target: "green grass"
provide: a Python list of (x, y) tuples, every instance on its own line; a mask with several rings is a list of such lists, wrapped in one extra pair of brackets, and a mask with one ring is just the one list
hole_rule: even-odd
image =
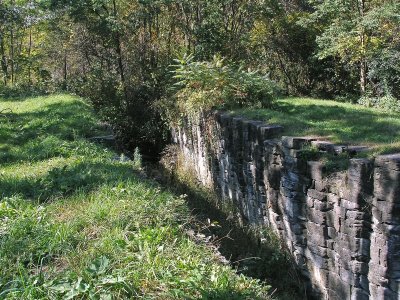
[(102, 134), (102, 130), (90, 107), (81, 98), (65, 95), (23, 99), (18, 101), (0, 99), (0, 205), (0, 299), (220, 299), (267, 299), (268, 287), (256, 280), (238, 274), (228, 266), (222, 265), (210, 248), (189, 238), (186, 233), (192, 219), (185, 199), (163, 189), (153, 182), (144, 179), (132, 163), (118, 161), (114, 152), (89, 141), (88, 137)]
[(237, 114), (253, 119), (262, 120), (269, 124), (278, 124), (284, 126), (284, 135), (295, 136), (317, 136), (327, 138), (330, 142), (341, 144), (369, 146), (371, 149), (370, 154), (374, 155), (378, 154), (400, 152), (400, 114), (386, 112), (357, 105), (326, 100), (322, 100), (306, 98), (289, 98), (277, 100), (274, 110), (268, 109), (245, 109), (233, 111)]

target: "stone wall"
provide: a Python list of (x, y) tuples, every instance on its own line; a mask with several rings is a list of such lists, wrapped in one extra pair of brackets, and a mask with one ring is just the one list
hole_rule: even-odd
[(173, 131), (173, 139), (180, 147), (188, 163), (195, 169), (199, 180), (205, 185), (213, 188), (222, 199), (234, 203), (246, 223), (272, 227), (283, 239), (309, 285), (309, 298), (326, 299), (400, 299), (400, 154), (380, 156), (373, 160), (361, 158), (349, 159), (348, 169), (338, 172), (327, 172), (326, 167), (321, 161), (307, 161), (303, 154), (306, 145), (313, 145), (322, 151), (334, 153), (357, 150), (306, 137), (281, 137), (282, 127), (268, 125), (258, 121), (253, 121), (219, 112), (201, 119), (197, 124), (189, 122)]

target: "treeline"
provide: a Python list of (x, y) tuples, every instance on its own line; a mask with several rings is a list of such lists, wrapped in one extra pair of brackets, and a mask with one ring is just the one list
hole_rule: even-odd
[(167, 137), (159, 103), (171, 95), (176, 78), (171, 66), (176, 58), (191, 52), (195, 61), (212, 61), (215, 56), (224, 57), (227, 64), (247, 69), (258, 70), (276, 83), (281, 93), (343, 99), (354, 101), (361, 98), (361, 102), (372, 105), (386, 100), (396, 106), (400, 97), (400, 2), (395, 0), (192, 0), (4, 0), (0, 2), (0, 16), (1, 94), (33, 90), (48, 91), (62, 89), (78, 93), (92, 100), (100, 113), (113, 124), (127, 146), (133, 147), (139, 144), (150, 152), (159, 151)]

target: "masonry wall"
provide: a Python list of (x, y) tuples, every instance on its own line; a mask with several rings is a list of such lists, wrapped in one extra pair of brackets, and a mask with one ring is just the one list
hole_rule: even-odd
[(272, 227), (282, 238), (291, 252), (301, 273), (309, 284), (309, 298), (326, 299), (400, 299), (400, 154), (380, 156), (373, 160), (357, 158), (350, 159), (348, 169), (340, 172), (329, 173), (321, 161), (308, 161), (304, 157), (304, 146), (312, 144), (323, 152), (357, 151), (352, 149), (311, 138), (297, 137), (281, 137), (282, 128), (219, 112), (201, 119), (197, 122), (189, 122), (173, 131), (173, 139), (180, 147), (189, 165), (195, 169), (199, 180), (205, 185), (213, 188), (223, 200), (232, 202), (239, 210), (242, 218), (246, 223)]

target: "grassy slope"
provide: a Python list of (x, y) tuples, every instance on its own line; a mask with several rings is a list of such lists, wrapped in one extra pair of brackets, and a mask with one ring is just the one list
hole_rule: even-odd
[(185, 232), (190, 216), (184, 197), (175, 196), (149, 181), (143, 180), (130, 162), (121, 162), (115, 159), (115, 153), (91, 142), (85, 138), (100, 134), (96, 119), (87, 104), (75, 97), (60, 95), (56, 96), (26, 99), (19, 101), (0, 100), (0, 144), (0, 298), (19, 299), (89, 298), (94, 299), (121, 299), (125, 298), (158, 299), (182, 298), (187, 299), (265, 299), (266, 288), (257, 281), (238, 275), (227, 266), (221, 265), (209, 249), (194, 242), (186, 236)]
[(343, 143), (353, 145), (362, 145), (371, 146), (373, 154), (384, 153), (400, 152), (400, 114), (384, 112), (376, 109), (361, 107), (363, 106), (325, 100), (321, 100), (305, 98), (288, 98), (277, 101), (275, 110), (263, 109), (249, 109), (237, 110), (235, 113), (251, 118), (265, 121), (270, 124), (278, 124), (283, 125), (285, 130), (284, 134), (292, 136), (321, 136), (326, 137), (331, 141), (335, 143)]

